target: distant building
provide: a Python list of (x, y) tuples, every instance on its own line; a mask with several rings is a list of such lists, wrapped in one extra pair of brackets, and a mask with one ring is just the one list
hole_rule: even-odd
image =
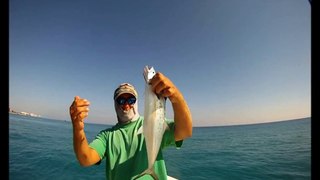
[(11, 109), (10, 108), (9, 106), (9, 113), (22, 115), (27, 116), (37, 117), (41, 117), (42, 116), (33, 113), (25, 112), (17, 112)]

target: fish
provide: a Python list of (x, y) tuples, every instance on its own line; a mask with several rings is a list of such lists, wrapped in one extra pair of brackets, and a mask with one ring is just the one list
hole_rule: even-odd
[(148, 168), (137, 177), (140, 177), (144, 175), (149, 173), (153, 178), (157, 180), (158, 178), (154, 171), (154, 164), (158, 155), (163, 136), (163, 135), (169, 128), (165, 121), (166, 109), (166, 98), (160, 95), (157, 95), (152, 89), (149, 81), (153, 78), (156, 73), (155, 69), (153, 67), (145, 66), (144, 68), (143, 75), (145, 80), (144, 101), (144, 119), (142, 127), (138, 130), (138, 134), (143, 133), (146, 145), (147, 150), (148, 162)]

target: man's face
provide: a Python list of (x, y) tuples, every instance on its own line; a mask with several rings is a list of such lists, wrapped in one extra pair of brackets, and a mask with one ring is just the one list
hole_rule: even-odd
[(123, 111), (127, 111), (131, 109), (131, 107), (132, 109), (136, 101), (135, 95), (134, 97), (132, 94), (126, 93), (121, 95), (116, 99), (116, 103), (121, 107)]
[(136, 102), (136, 98), (132, 94), (126, 93), (121, 95), (115, 100), (115, 107), (118, 118), (118, 120), (120, 123), (124, 123), (130, 121), (134, 118), (137, 113)]

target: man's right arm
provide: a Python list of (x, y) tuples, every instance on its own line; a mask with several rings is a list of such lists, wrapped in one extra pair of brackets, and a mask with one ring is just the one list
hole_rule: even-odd
[(85, 99), (82, 99), (78, 96), (76, 96), (69, 110), (73, 128), (73, 141), (74, 151), (79, 162), (81, 166), (89, 166), (95, 164), (100, 161), (100, 158), (97, 152), (93, 149), (89, 147), (87, 139), (84, 130), (84, 120), (88, 115), (89, 108), (90, 102)]

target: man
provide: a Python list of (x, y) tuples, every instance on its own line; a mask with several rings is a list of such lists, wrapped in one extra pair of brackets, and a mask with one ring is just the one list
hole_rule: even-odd
[[(114, 91), (114, 102), (115, 110), (117, 115), (118, 123), (111, 128), (101, 131), (89, 145), (84, 130), (84, 120), (88, 115), (90, 102), (77, 96), (75, 98), (69, 109), (73, 127), (73, 136), (74, 150), (79, 163), (83, 166), (89, 166), (100, 163), (103, 158), (106, 158), (106, 171), (107, 179), (119, 179), (124, 180), (129, 179), (133, 179), (145, 170), (148, 166), (147, 154), (144, 140), (141, 134), (137, 135), (136, 131), (143, 125), (143, 117), (139, 115), (137, 101), (138, 95), (134, 87), (127, 83), (123, 83)], [(164, 133), (162, 142), (154, 167), (155, 172), (159, 179), (167, 179), (167, 175), (164, 161), (162, 155), (162, 149), (170, 145), (181, 146), (184, 139), (192, 136), (192, 119), (190, 111), (186, 102), (182, 94), (169, 78), (159, 72), (151, 79), (150, 83), (154, 92), (168, 98), (171, 102), (174, 114), (174, 120), (166, 119), (169, 129)], [(148, 174), (138, 179), (153, 179)]]

